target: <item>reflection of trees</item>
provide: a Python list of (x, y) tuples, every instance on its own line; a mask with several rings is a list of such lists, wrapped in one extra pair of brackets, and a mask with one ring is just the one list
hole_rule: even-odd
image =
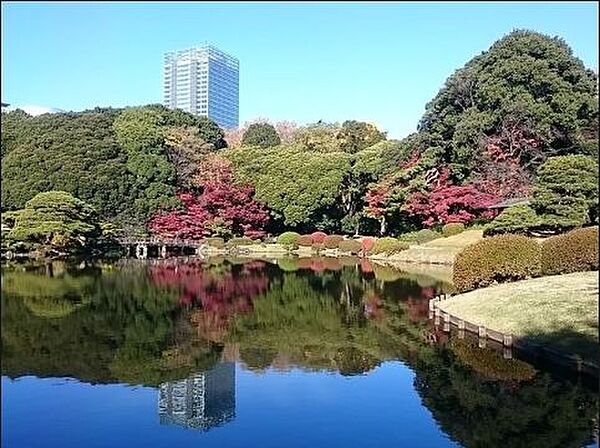
[[(301, 271), (287, 273), (272, 283), (269, 291), (254, 300), (254, 312), (247, 315), (239, 315), (234, 318), (230, 334), (231, 340), (239, 343), (241, 357), (251, 368), (260, 364), (261, 370), (268, 366), (267, 362), (277, 356), (286, 358), (290, 364), (311, 368), (337, 370), (345, 374), (355, 374), (369, 371), (384, 360), (396, 358), (407, 352), (420, 341), (422, 329), (409, 323), (409, 314), (404, 301), (384, 301), (384, 292), (375, 279), (362, 275), (353, 267), (344, 267), (339, 273), (324, 272), (317, 276)], [(416, 292), (418, 285), (412, 285)]]
[(423, 401), (445, 432), (454, 440), (469, 448), (520, 447), (579, 447), (591, 441), (592, 421), (597, 412), (598, 401), (595, 394), (581, 386), (553, 379), (547, 374), (539, 374), (529, 381), (520, 384), (491, 381), (475, 372), (471, 367), (466, 366), (451, 352), (443, 350), (421, 358), (414, 366), (416, 373), (415, 386)]
[(93, 280), (90, 276), (65, 273), (64, 268), (61, 264), (55, 263), (41, 268), (46, 272), (53, 275), (40, 275), (40, 269), (22, 272), (7, 272), (2, 274), (2, 293), (22, 298), (28, 309), (34, 314), (40, 317), (51, 318), (61, 318), (69, 314), (79, 307), (89, 302), (89, 294), (93, 285)]
[[(3, 272), (2, 305), (2, 325), (3, 373), (13, 377), (31, 373), (40, 376), (73, 376), (86, 381), (97, 382), (124, 381), (134, 383), (157, 384), (163, 380), (184, 376), (198, 366), (209, 367), (217, 361), (220, 348), (211, 345), (186, 343), (178, 346), (182, 339), (191, 340), (193, 333), (174, 341), (175, 324), (180, 313), (176, 297), (170, 292), (155, 287), (149, 282), (144, 269), (139, 267), (122, 269), (102, 275), (95, 269), (73, 279), (69, 274), (51, 278), (41, 272), (37, 275), (26, 272)], [(49, 292), (52, 300), (78, 300), (87, 304), (58, 319), (43, 319), (29, 310), (25, 304), (29, 301), (47, 301)], [(73, 284), (86, 286), (75, 288)]]
[(192, 314), (191, 318), (197, 329), (199, 336), (212, 341), (219, 341), (223, 339), (231, 316), (237, 314), (244, 314), (252, 311), (252, 302), (255, 297), (267, 289), (269, 281), (263, 270), (265, 266), (263, 262), (253, 262), (240, 265), (220, 264), (215, 267), (205, 266), (201, 263), (193, 263), (171, 266), (167, 265), (151, 267), (150, 272), (150, 277), (155, 284), (161, 287), (177, 291), (180, 295), (179, 302), (182, 306), (195, 309)]

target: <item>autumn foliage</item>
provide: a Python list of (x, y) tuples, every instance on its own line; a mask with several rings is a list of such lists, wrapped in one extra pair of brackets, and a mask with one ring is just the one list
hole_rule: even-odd
[(487, 207), (496, 202), (497, 198), (493, 195), (479, 191), (472, 185), (453, 185), (449, 179), (447, 171), (440, 174), (439, 181), (432, 191), (426, 193), (416, 192), (409, 196), (405, 208), (410, 214), (418, 216), (425, 227), (430, 227), (436, 224), (459, 223), (468, 223), (476, 218), (488, 215)]
[(253, 199), (255, 189), (250, 185), (238, 185), (233, 182), (232, 170), (230, 164), (217, 156), (211, 156), (201, 165), (200, 172), (196, 177), (196, 181), (202, 193), (198, 195), (187, 193), (182, 193), (178, 196), (183, 204), (183, 209), (157, 215), (151, 221), (149, 225), (151, 232), (158, 236), (172, 238), (200, 239), (211, 234), (211, 227), (216, 223), (227, 228), (233, 235), (242, 235), (252, 238), (264, 236), (264, 229), (269, 219), (268, 213), (264, 207)]

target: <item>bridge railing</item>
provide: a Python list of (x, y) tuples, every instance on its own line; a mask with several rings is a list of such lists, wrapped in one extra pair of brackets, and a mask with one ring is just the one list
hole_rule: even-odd
[(187, 246), (191, 247), (194, 246), (198, 246), (202, 244), (202, 240), (178, 239), (145, 238), (122, 238), (117, 240), (120, 244), (125, 245), (135, 245), (139, 244), (148, 245), (155, 245), (160, 246), (164, 245), (177, 246)]

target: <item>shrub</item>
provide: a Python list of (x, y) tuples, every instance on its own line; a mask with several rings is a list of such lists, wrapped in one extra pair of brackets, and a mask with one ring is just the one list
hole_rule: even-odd
[(296, 243), (300, 246), (308, 247), (312, 246), (312, 242), (313, 243), (311, 235), (302, 235), (297, 239)]
[(323, 243), (326, 248), (333, 249), (338, 248), (339, 243), (344, 239), (342, 236), (338, 235), (329, 235), (324, 238)]
[(325, 247), (323, 243), (313, 243), (312, 245), (312, 249), (317, 251), (318, 252), (324, 249)]
[(216, 248), (221, 249), (225, 247), (225, 243), (223, 238), (219, 237), (210, 237), (205, 239), (205, 242), (210, 246)]
[(409, 232), (402, 234), (397, 238), (401, 241), (407, 242), (410, 243), (418, 243), (418, 232)]
[(599, 266), (598, 258), (599, 254), (599, 247), (598, 238), (599, 234), (597, 226), (591, 227), (576, 229), (564, 234), (551, 237), (543, 241), (541, 245), (541, 258), (542, 274), (548, 275), (560, 274), (592, 270), (598, 270)]
[(358, 254), (362, 248), (362, 243), (356, 240), (348, 239), (350, 240), (344, 240), (339, 243), (338, 247), (341, 252), (348, 252), (352, 254)]
[(361, 244), (363, 252), (364, 253), (366, 254), (370, 252), (373, 248), (376, 239), (373, 237), (363, 237), (361, 240)]
[(373, 247), (371, 251), (372, 254), (384, 254), (391, 255), (402, 251), (408, 249), (409, 246), (408, 243), (401, 241), (391, 237), (384, 237), (376, 240)]
[(298, 233), (294, 232), (284, 232), (277, 238), (277, 242), (280, 244), (285, 245), (293, 245), (297, 244), (297, 241), (300, 236)]
[(240, 238), (236, 237), (227, 241), (226, 246), (229, 247), (233, 247), (244, 246), (253, 245), (254, 243), (255, 242), (251, 239), (247, 237), (242, 237)]
[(313, 243), (323, 243), (324, 240), (327, 236), (327, 234), (323, 232), (317, 231), (318, 232), (314, 232), (310, 235)]
[(453, 282), (459, 292), (463, 292), (487, 286), (495, 282), (513, 281), (541, 275), (541, 249), (536, 240), (524, 236), (507, 234), (490, 237), (464, 248), (456, 257), (453, 270)]
[(444, 237), (447, 237), (460, 234), (464, 231), (465, 227), (463, 223), (447, 223), (449, 224), (445, 224), (442, 228), (442, 233)]
[(504, 210), (490, 223), (484, 228), (484, 236), (491, 236), (496, 234), (509, 233), (525, 233), (539, 226), (540, 222), (540, 218), (532, 208), (528, 205), (515, 205)]
[(423, 229), (419, 231), (418, 231), (416, 235), (416, 242), (419, 244), (423, 244), (430, 241), (440, 238), (441, 236), (439, 233), (434, 231), (430, 229)]

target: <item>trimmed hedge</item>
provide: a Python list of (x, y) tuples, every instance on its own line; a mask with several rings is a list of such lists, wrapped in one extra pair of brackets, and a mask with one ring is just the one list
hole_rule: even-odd
[(374, 237), (365, 237), (361, 238), (361, 243), (362, 249), (364, 254), (370, 253), (373, 248), (374, 245), (376, 240)]
[(225, 243), (223, 238), (219, 237), (210, 237), (205, 239), (206, 243), (210, 246), (215, 248), (222, 249), (225, 247)]
[(598, 270), (599, 266), (598, 258), (599, 254), (599, 245), (598, 240), (599, 234), (597, 226), (576, 229), (564, 234), (551, 237), (543, 241), (541, 245), (541, 263), (543, 275), (563, 274), (582, 271)]
[(441, 234), (430, 229), (422, 229), (417, 232), (416, 237), (416, 242), (419, 244), (423, 244), (430, 241), (440, 238), (442, 236)]
[(490, 237), (464, 248), (456, 257), (453, 269), (453, 282), (459, 292), (464, 292), (489, 285), (495, 282), (502, 282), (519, 280), (541, 275), (541, 248), (536, 240), (524, 236), (507, 234)]
[(326, 248), (333, 249), (338, 248), (339, 243), (344, 240), (343, 236), (339, 235), (329, 235), (324, 238), (323, 243)]
[(238, 237), (234, 237), (227, 241), (226, 246), (229, 247), (246, 246), (255, 244), (253, 240), (247, 237), (243, 237), (239, 238)]
[(362, 247), (362, 245), (360, 241), (350, 239), (348, 240), (344, 240), (339, 243), (338, 247), (341, 252), (348, 252), (352, 254), (357, 254), (361, 251)]
[(376, 240), (371, 251), (372, 254), (385, 254), (390, 255), (398, 253), (409, 248), (409, 244), (391, 237), (384, 237)]
[(313, 243), (311, 235), (302, 235), (298, 237), (296, 244), (299, 246), (309, 247), (313, 245), (311, 244)]
[(460, 234), (464, 231), (465, 227), (463, 223), (448, 223), (442, 227), (442, 233), (444, 237), (447, 237)]
[(323, 243), (313, 243), (312, 246), (313, 251), (317, 251), (318, 252), (324, 249), (325, 249), (325, 247)]
[(540, 217), (536, 214), (535, 210), (528, 205), (518, 205), (509, 207), (503, 211), (491, 222), (484, 228), (484, 236), (490, 236), (505, 233), (525, 233), (529, 230), (534, 229), (539, 226), (541, 222)]
[(301, 235), (296, 232), (283, 232), (277, 239), (277, 243), (284, 245), (293, 245), (297, 244), (297, 241), (300, 236)]
[(324, 240), (327, 236), (327, 234), (323, 232), (317, 231), (318, 232), (314, 232), (310, 235), (313, 243), (323, 243)]

